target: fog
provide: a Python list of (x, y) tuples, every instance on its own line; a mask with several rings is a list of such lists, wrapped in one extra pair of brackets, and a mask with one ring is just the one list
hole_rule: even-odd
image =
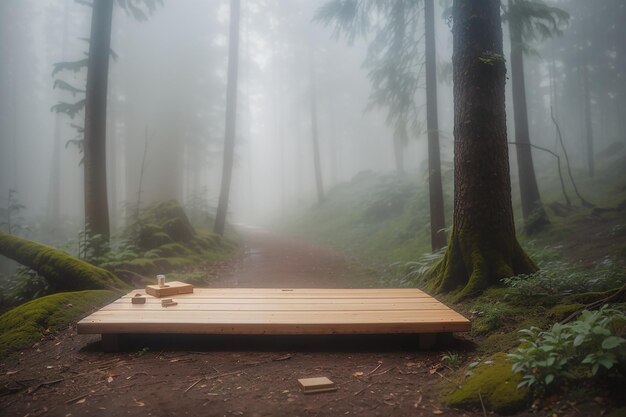
[[(317, 204), (312, 142), (311, 94), (315, 95), (322, 179), (325, 192), (365, 171), (394, 173), (393, 127), (388, 122), (388, 107), (367, 108), (372, 88), (364, 62), (370, 44), (384, 17), (374, 15), (371, 31), (351, 40), (334, 35), (334, 27), (313, 19), (325, 0), (243, 0), (241, 5), (235, 153), (228, 222), (265, 225), (285, 215)], [(215, 211), (221, 182), (228, 53), (229, 1), (214, 0), (166, 0), (150, 12), (144, 5), (145, 19), (136, 19), (131, 8), (113, 7), (107, 114), (107, 179), (112, 233), (120, 232), (128, 220), (128, 208), (136, 205), (141, 177), (141, 205), (176, 197), (187, 207)], [(3, 0), (0, 4), (1, 89), (0, 104), (0, 207), (19, 202), (24, 235), (46, 241), (52, 231), (68, 239), (84, 226), (81, 153), (75, 142), (82, 134), (73, 126), (85, 123), (82, 109), (73, 118), (50, 110), (60, 102), (74, 103), (85, 94), (52, 87), (58, 79), (84, 91), (87, 70), (52, 72), (56, 63), (85, 59), (89, 45), (91, 8), (73, 0)], [(624, 29), (617, 17), (624, 5), (606, 1), (596, 11), (587, 0), (550, 1), (571, 15), (560, 36), (534, 42), (524, 60), (531, 143), (560, 153), (550, 112), (552, 106), (566, 142), (573, 169), (585, 172), (588, 158), (585, 96), (588, 92), (595, 153), (625, 139)], [(451, 72), (452, 36), (446, 3), (435, 2), (440, 147), (444, 174), (451, 170), (453, 109)], [(406, 175), (423, 179), (427, 173), (424, 79), (422, 65), (416, 65), (417, 87), (413, 93), (416, 125), (409, 124), (409, 138), (403, 152)], [(555, 175), (555, 158), (546, 152), (532, 152), (538, 177)], [(409, 21), (415, 28), (416, 54), (424, 54), (422, 17)], [(581, 74), (582, 56), (589, 66), (586, 91)], [(517, 177), (515, 152), (511, 150), (511, 176)], [(508, 26), (504, 24), (505, 54), (509, 56)], [(513, 121), (508, 120), (509, 138), (514, 142)], [(512, 117), (509, 81), (507, 116)]]

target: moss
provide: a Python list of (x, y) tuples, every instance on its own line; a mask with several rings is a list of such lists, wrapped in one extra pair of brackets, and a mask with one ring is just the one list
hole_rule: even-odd
[(54, 290), (114, 289), (127, 289), (128, 285), (118, 278), (111, 272), (74, 257), (64, 252), (42, 244), (0, 232), (0, 254), (4, 255), (35, 271), (46, 279)]
[(551, 308), (549, 311), (550, 316), (557, 320), (561, 320), (571, 315), (572, 313), (583, 310), (585, 306), (579, 303), (573, 304), (559, 304)]
[(518, 389), (517, 385), (521, 382), (521, 375), (512, 372), (511, 365), (504, 353), (497, 353), (488, 361), (479, 364), (463, 386), (446, 396), (445, 401), (449, 406), (464, 408), (481, 408), (480, 398), (481, 396), (486, 408), (502, 414), (510, 414), (523, 408), (527, 403), (529, 397), (527, 388)]
[(40, 340), (44, 333), (49, 330), (57, 330), (66, 326), (92, 309), (111, 301), (119, 295), (114, 292), (103, 290), (59, 293), (39, 298), (19, 306), (5, 313), (0, 316), (0, 357), (4, 357), (12, 351), (28, 347)]

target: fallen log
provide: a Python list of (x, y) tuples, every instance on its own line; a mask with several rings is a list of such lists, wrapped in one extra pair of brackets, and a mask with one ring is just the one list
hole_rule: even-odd
[(126, 290), (130, 287), (111, 272), (74, 257), (58, 249), (6, 233), (0, 231), (0, 254), (9, 258), (35, 271), (46, 279), (50, 285), (56, 291), (67, 291), (93, 289)]

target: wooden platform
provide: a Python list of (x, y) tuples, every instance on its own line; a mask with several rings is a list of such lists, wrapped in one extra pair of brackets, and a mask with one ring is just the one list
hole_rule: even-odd
[(79, 334), (99, 334), (108, 335), (135, 333), (224, 334), (268, 335), (321, 334), (379, 334), (402, 333), (446, 333), (470, 331), (469, 320), (420, 290), (414, 289), (289, 289), (195, 288), (194, 293), (171, 296), (179, 305), (163, 308), (159, 299), (146, 294), (146, 304), (132, 304), (130, 298), (138, 293), (145, 294), (144, 290), (135, 290), (80, 321), (77, 328)]

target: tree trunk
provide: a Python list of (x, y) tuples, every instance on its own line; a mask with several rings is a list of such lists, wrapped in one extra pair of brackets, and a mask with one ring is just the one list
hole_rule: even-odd
[(317, 108), (316, 95), (315, 73), (313, 53), (311, 50), (310, 71), (310, 107), (311, 121), (312, 137), (311, 135), (313, 150), (316, 186), (318, 201), (319, 205), (323, 202), (324, 198), (323, 180), (322, 177), (319, 144), (317, 120)]
[(408, 134), (406, 130), (406, 125), (400, 127), (396, 126), (393, 138), (394, 152), (394, 159), (397, 175), (402, 176), (405, 174), (404, 161), (404, 150), (405, 144), (408, 140)]
[(583, 85), (585, 120), (586, 135), (587, 155), (588, 172), (590, 177), (593, 177), (595, 173), (594, 160), (594, 142), (591, 112), (591, 102), (589, 86), (588, 66), (586, 60), (581, 66), (581, 72)]
[(431, 230), (431, 246), (433, 253), (446, 245), (445, 219), (441, 172), (439, 136), (438, 125), (436, 62), (435, 35), (434, 4), (434, 0), (425, 0), (425, 48), (426, 94), (428, 144), (429, 192)]
[[(108, 242), (110, 233), (109, 226), (106, 167), (106, 125), (107, 95), (112, 15), (114, 0), (98, 0), (93, 3), (86, 92), (85, 115), (84, 150), (84, 182), (85, 222), (92, 236), (101, 235), (103, 242)], [(102, 247), (95, 247), (96, 252), (102, 251)]]
[(228, 207), (234, 156), (236, 125), (237, 93), (238, 73), (239, 22), (240, 8), (240, 0), (231, 0), (230, 5), (230, 22), (229, 45), (228, 75), (227, 86), (224, 154), (221, 187), (214, 228), (214, 232), (220, 235), (224, 235)]
[(94, 289), (127, 289), (128, 285), (116, 277), (113, 273), (84, 261), (73, 257), (59, 250), (36, 242), (20, 238), (0, 231), (0, 254), (17, 262), (35, 271), (46, 279), (55, 291)]
[[(510, 58), (515, 132), (516, 151), (518, 166), (519, 183), (521, 196), (522, 211), (526, 233), (531, 234), (544, 228), (549, 222), (541, 201), (535, 174), (530, 144), (524, 71), (522, 33), (520, 23), (515, 17), (509, 20), (509, 28), (511, 48)], [(515, 0), (509, 0), (509, 9), (514, 6)]]
[(506, 131), (505, 96), (505, 61), (503, 55), (499, 0), (453, 0), (453, 66), (455, 121), (454, 129), (455, 145), (455, 187), (453, 229), (445, 256), (432, 270), (432, 289), (438, 291), (458, 290), (458, 298), (474, 295), (490, 286), (498, 285), (501, 279), (517, 274), (534, 272), (537, 268), (525, 253), (516, 239), (513, 217)]

